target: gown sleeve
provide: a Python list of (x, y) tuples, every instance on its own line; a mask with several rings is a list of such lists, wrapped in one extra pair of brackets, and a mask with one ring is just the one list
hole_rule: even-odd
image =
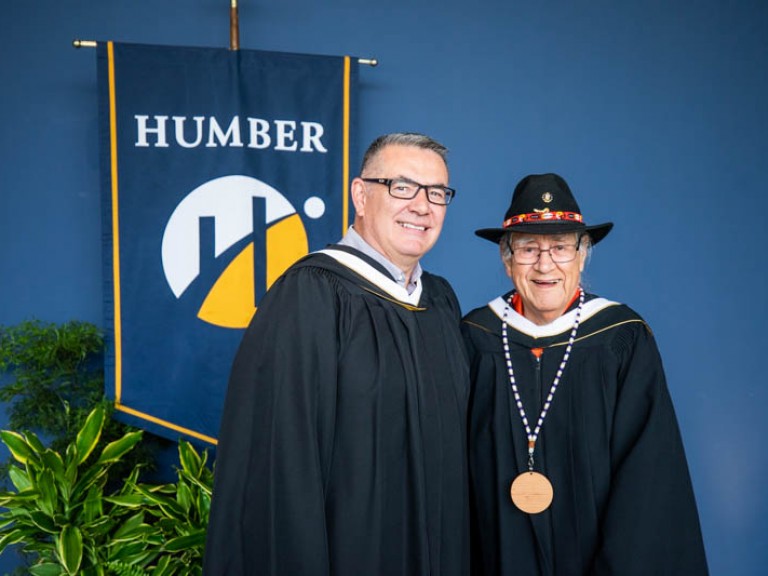
[(708, 574), (697, 509), (681, 437), (657, 347), (649, 329), (643, 324), (639, 329), (625, 332), (614, 344), (614, 351), (619, 357), (617, 379), (619, 383), (611, 437), (611, 483), (608, 501), (601, 524), (601, 545), (598, 550), (591, 576), (645, 576), (649, 574), (699, 576)]
[(335, 283), (328, 273), (311, 267), (288, 272), (281, 278), (262, 301), (242, 341), (233, 365), (224, 409), (215, 465), (215, 480), (204, 565), (205, 575), (327, 576), (330, 570), (326, 527), (324, 490), (330, 464), (337, 376), (339, 309), (338, 294)]

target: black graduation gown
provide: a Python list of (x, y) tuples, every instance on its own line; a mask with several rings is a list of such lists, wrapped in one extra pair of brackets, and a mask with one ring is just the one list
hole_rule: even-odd
[[(527, 435), (513, 396), (501, 340), (501, 298), (469, 313), (461, 325), (470, 356), (471, 385), (469, 415), (469, 437), (473, 576), (509, 575), (542, 576), (700, 576), (708, 573), (697, 511), (680, 433), (654, 337), (645, 322), (628, 307), (589, 295), (572, 352), (543, 425), (535, 448), (535, 469), (549, 477), (555, 493), (551, 508), (534, 516), (519, 511), (510, 499), (510, 484), (517, 475), (527, 469)], [(538, 327), (513, 311), (507, 317), (509, 344), (515, 377), (530, 425), (534, 428), (565, 351), (574, 320), (575, 307), (547, 327)], [(530, 350), (543, 348), (539, 362)]]
[[(235, 359), (225, 403), (215, 469), (215, 483), (204, 568), (205, 575), (340, 576), (408, 575), (463, 576), (469, 572), (468, 482), (466, 456), (466, 409), (469, 381), (466, 354), (460, 331), (460, 307), (447, 281), (425, 272), (422, 277), (423, 291), (417, 305), (401, 302), (368, 279), (323, 253), (312, 254), (290, 268), (267, 293), (244, 337)], [(363, 268), (386, 274), (375, 262), (350, 247), (332, 246), (365, 262)]]

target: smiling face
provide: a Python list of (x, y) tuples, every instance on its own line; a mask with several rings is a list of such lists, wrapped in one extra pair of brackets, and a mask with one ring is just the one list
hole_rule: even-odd
[[(537, 262), (530, 264), (518, 264), (511, 255), (505, 258), (503, 245), (502, 254), (506, 270), (522, 300), (524, 316), (536, 324), (541, 325), (548, 324), (563, 314), (568, 304), (574, 296), (579, 285), (587, 254), (587, 246), (581, 246), (574, 259), (565, 263), (555, 263), (547, 250), (558, 243), (575, 244), (578, 240), (577, 233), (558, 235), (525, 235), (513, 233), (510, 241), (513, 249), (531, 243), (536, 244), (542, 251)], [(582, 244), (586, 243), (588, 239), (583, 239)]]
[[(365, 241), (403, 271), (408, 279), (418, 260), (430, 250), (437, 240), (441, 231), (447, 207), (428, 202), (424, 188), (419, 191), (415, 198), (408, 200), (391, 197), (385, 184), (365, 182), (359, 177), (352, 181), (351, 192), (356, 212), (355, 229)], [(369, 162), (361, 176), (365, 178), (404, 178), (422, 184), (448, 186), (448, 171), (444, 160), (434, 151), (406, 145), (390, 145), (385, 147)]]

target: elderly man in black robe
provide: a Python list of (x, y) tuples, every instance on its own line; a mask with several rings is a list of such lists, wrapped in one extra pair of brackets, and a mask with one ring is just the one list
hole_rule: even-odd
[(630, 307), (584, 292), (580, 279), (590, 249), (607, 235), (614, 224), (585, 225), (581, 211), (566, 182), (553, 173), (526, 176), (516, 188), (501, 227), (476, 230), (476, 234), (500, 247), (502, 260), (515, 289), (466, 315), (462, 327), (470, 357), (469, 437), (473, 576), (702, 576), (708, 573), (697, 510), (682, 442), (657, 346), (648, 325)]
[(356, 219), (341, 242), (306, 257), (290, 268), (267, 293), (244, 337), (233, 366), (222, 421), (204, 571), (206, 575), (291, 576), (466, 576), (469, 570), (468, 488), (465, 442), (468, 365), (460, 331), (460, 307), (447, 281), (422, 270), (418, 260), (437, 242), (454, 189), (449, 188), (445, 147), (419, 134), (391, 134), (376, 139), (364, 156), (360, 175), (350, 183)]

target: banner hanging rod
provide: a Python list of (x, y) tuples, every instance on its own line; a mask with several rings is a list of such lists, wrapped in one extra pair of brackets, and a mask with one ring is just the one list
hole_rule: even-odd
[[(72, 41), (73, 48), (96, 48), (98, 44), (97, 45), (97, 41), (76, 39)], [(357, 60), (359, 64), (375, 67), (379, 64), (377, 59), (358, 58)]]

